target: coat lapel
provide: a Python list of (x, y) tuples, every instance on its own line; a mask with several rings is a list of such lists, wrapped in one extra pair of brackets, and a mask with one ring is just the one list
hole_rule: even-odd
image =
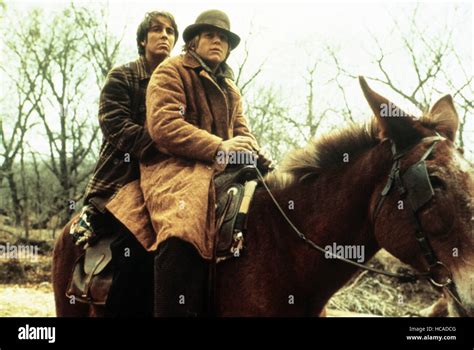
[(205, 70), (201, 70), (199, 74), (202, 79), (203, 83), (205, 89), (210, 110), (213, 117), (214, 125), (216, 134), (224, 139), (229, 139), (230, 136), (228, 127), (229, 123), (229, 113), (228, 102), (222, 90), (218, 85), (210, 76)]

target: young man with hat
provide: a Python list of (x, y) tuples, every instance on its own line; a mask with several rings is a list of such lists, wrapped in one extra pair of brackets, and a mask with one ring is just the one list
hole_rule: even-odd
[[(194, 24), (187, 27), (183, 34), (185, 43), (184, 54), (166, 60), (153, 72), (147, 91), (147, 113), (146, 126), (151, 137), (162, 153), (151, 162), (141, 164), (141, 187), (156, 237), (138, 237), (148, 250), (158, 250), (155, 259), (155, 316), (191, 316), (204, 315), (205, 308), (208, 261), (212, 259), (215, 240), (215, 198), (213, 176), (226, 167), (215, 160), (218, 152), (258, 152), (259, 147), (254, 137), (250, 132), (243, 114), (241, 96), (233, 80), (232, 71), (225, 62), (231, 51), (237, 47), (240, 41), (240, 37), (231, 31), (229, 18), (223, 11), (209, 10), (199, 15)], [(261, 156), (258, 161), (265, 167), (271, 162)]]

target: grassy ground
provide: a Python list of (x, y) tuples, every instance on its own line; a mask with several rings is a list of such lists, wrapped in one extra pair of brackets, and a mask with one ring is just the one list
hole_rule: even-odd
[[(428, 281), (418, 281), (414, 283), (400, 283), (396, 279), (364, 271), (354, 278), (330, 300), (328, 307), (337, 310), (385, 316), (419, 316), (420, 311), (428, 307), (438, 300), (441, 294), (434, 289)], [(408, 267), (382, 249), (368, 264), (374, 267), (392, 272), (398, 272), (407, 271)]]
[(0, 317), (51, 317), (55, 316), (54, 301), (52, 287), (49, 282), (43, 282), (39, 284), (0, 284)]
[(30, 241), (25, 241), (22, 237), (22, 230), (5, 225), (4, 217), (0, 217), (0, 245), (32, 245), (38, 247), (38, 254), (34, 256), (24, 256), (17, 259), (10, 259), (0, 258), (0, 317), (51, 317), (55, 315), (54, 301), (52, 287), (50, 282), (51, 276), (51, 268), (52, 250), (54, 242), (53, 234), (51, 230), (32, 230), (30, 233)]

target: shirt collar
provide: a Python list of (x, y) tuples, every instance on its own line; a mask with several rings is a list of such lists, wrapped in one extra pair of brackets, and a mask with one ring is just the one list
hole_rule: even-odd
[(200, 56), (193, 51), (189, 51), (188, 54), (192, 56), (205, 71), (215, 80), (218, 80), (215, 78), (227, 78), (233, 80), (234, 78), (233, 72), (231, 68), (224, 62), (219, 66), (218, 70), (214, 73), (210, 67), (204, 62)]

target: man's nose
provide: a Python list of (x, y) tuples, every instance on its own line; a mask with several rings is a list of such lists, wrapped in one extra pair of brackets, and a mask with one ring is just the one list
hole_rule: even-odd
[(213, 38), (212, 42), (215, 43), (221, 43), (222, 40), (221, 39), (219, 35), (215, 35)]
[(164, 38), (168, 38), (168, 36), (169, 36), (167, 31), (165, 30), (167, 29), (163, 29), (161, 32), (161, 35), (160, 36)]

